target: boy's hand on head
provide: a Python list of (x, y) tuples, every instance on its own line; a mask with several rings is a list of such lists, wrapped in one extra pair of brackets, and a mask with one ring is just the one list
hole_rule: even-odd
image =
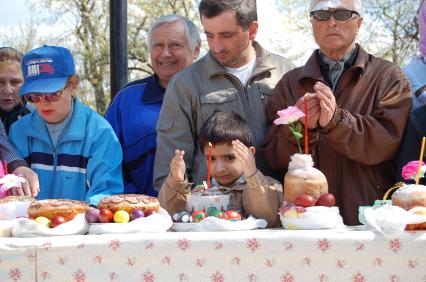
[(235, 156), (240, 163), (242, 167), (243, 171), (245, 177), (249, 177), (254, 175), (257, 171), (254, 154), (251, 149), (244, 145), (241, 141), (237, 140), (233, 140), (232, 143), (235, 155)]
[(170, 171), (173, 181), (178, 182), (180, 182), (184, 181), (185, 177), (185, 172), (186, 168), (185, 163), (183, 157), (185, 153), (184, 151), (179, 150), (175, 150), (175, 155), (172, 159), (170, 165)]

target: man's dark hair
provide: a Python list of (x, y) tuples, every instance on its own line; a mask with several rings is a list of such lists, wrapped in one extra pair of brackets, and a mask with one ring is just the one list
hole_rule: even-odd
[(252, 139), (251, 130), (246, 120), (239, 115), (233, 112), (221, 112), (217, 111), (204, 122), (202, 126), (199, 139), (199, 143), (203, 151), (205, 147), (210, 141), (213, 145), (218, 144), (232, 144), (232, 141), (237, 139), (248, 147), (252, 147)]
[(201, 0), (199, 6), (199, 10), (201, 21), (203, 16), (207, 18), (211, 18), (217, 16), (225, 11), (235, 11), (238, 24), (244, 29), (242, 30), (247, 30), (253, 21), (257, 21), (257, 17), (256, 0)]

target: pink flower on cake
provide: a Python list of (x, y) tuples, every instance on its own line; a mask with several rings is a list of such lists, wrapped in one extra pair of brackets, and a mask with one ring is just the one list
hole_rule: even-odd
[(275, 119), (274, 122), (275, 125), (280, 125), (284, 124), (288, 125), (289, 129), (296, 140), (299, 150), (300, 154), (302, 152), (299, 141), (303, 137), (302, 130), (302, 123), (298, 120), (306, 115), (296, 107), (292, 106), (290, 106), (285, 109), (277, 112), (279, 118)]
[(4, 192), (14, 187), (21, 187), (22, 183), (25, 183), (25, 178), (12, 174), (5, 174), (0, 180), (0, 192)]
[[(415, 180), (416, 178), (419, 165), (419, 161), (409, 161), (402, 169), (402, 176), (404, 179), (405, 180)], [(420, 173), (420, 177), (424, 177), (425, 171), (426, 173), (426, 164), (423, 162), (422, 161)]]

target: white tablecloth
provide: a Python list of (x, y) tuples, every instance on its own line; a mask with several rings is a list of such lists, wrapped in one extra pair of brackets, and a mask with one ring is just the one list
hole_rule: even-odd
[(173, 232), (120, 235), (116, 234), (102, 235), (87, 235), (40, 238), (0, 238), (0, 281), (141, 281), (145, 282), (164, 281), (279, 281), (287, 282), (300, 281), (351, 281), (356, 282), (371, 281), (375, 282), (388, 281), (426, 281), (426, 231), (406, 232), (397, 238), (387, 239), (371, 231), (341, 230), (328, 230), (294, 231), (277, 229), (233, 232)]

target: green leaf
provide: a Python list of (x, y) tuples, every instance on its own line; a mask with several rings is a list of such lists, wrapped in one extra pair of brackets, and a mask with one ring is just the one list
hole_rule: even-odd
[(297, 132), (301, 132), (302, 128), (302, 125), (299, 121), (296, 125), (295, 129)]
[(292, 133), (296, 140), (298, 140), (302, 138), (304, 136), (299, 132), (297, 132), (293, 131)]

